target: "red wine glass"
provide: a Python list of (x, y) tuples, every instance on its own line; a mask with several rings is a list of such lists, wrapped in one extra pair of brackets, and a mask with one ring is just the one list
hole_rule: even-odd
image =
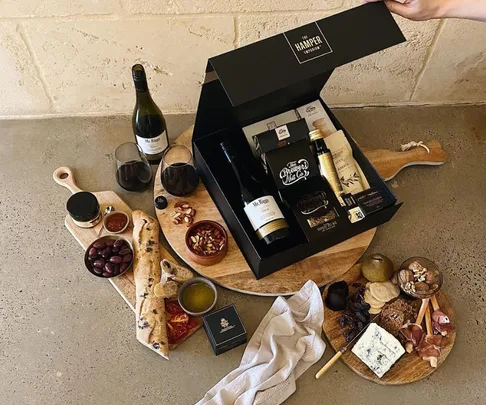
[(118, 184), (123, 188), (129, 191), (141, 191), (147, 188), (151, 182), (152, 176), (152, 170), (147, 158), (138, 145), (132, 142), (122, 143), (115, 151), (116, 169), (116, 179)]
[(162, 164), (161, 181), (165, 190), (172, 195), (180, 197), (185, 196), (193, 192), (197, 187), (199, 183), (199, 176), (194, 166), (192, 153), (188, 148), (182, 145), (173, 145), (166, 150), (162, 158)]

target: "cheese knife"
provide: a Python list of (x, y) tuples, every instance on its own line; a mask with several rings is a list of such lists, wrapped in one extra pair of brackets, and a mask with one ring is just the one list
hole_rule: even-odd
[(334, 364), (359, 338), (364, 333), (371, 323), (374, 323), (376, 319), (380, 316), (381, 312), (371, 318), (368, 324), (366, 324), (360, 332), (348, 343), (341, 349), (320, 369), (315, 376), (316, 379), (318, 379), (330, 369)]

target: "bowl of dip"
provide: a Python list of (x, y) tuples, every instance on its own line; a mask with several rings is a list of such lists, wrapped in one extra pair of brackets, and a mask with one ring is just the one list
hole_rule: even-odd
[(120, 211), (113, 211), (104, 217), (103, 223), (105, 228), (109, 233), (114, 234), (118, 234), (124, 232), (128, 227), (130, 222), (130, 218), (126, 212)]
[(217, 300), (217, 291), (215, 285), (210, 281), (201, 277), (195, 277), (183, 283), (178, 292), (178, 302), (182, 309), (188, 314), (194, 316), (201, 316), (212, 310), (216, 304)]

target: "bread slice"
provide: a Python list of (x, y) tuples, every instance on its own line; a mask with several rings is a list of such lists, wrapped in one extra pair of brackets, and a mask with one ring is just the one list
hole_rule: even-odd
[(194, 276), (193, 272), (186, 268), (174, 262), (170, 261), (164, 258), (161, 263), (162, 272), (166, 273), (167, 279), (175, 281), (180, 284), (184, 283), (184, 282), (193, 278)]
[(179, 284), (175, 281), (170, 281), (170, 280), (165, 282), (161, 281), (160, 283), (155, 285), (154, 292), (157, 297), (161, 298), (170, 299), (177, 298), (179, 289)]

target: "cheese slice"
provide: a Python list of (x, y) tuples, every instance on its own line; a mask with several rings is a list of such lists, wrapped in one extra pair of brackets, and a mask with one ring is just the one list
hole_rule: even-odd
[(362, 361), (381, 379), (384, 375), (401, 356), (406, 352), (398, 340), (392, 335), (375, 323), (371, 323), (352, 349), (352, 352)]

